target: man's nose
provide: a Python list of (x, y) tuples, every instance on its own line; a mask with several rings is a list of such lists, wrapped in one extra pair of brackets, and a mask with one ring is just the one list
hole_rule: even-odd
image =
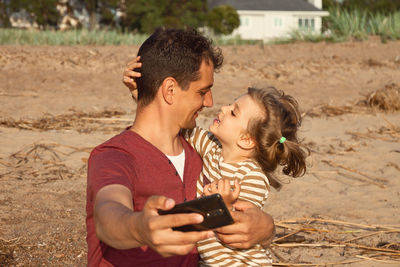
[(203, 106), (208, 107), (212, 107), (213, 105), (213, 100), (212, 93), (213, 92), (209, 91), (204, 95), (203, 104)]

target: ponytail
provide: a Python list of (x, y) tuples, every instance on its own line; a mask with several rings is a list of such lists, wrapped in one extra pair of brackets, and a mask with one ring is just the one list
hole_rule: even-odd
[(288, 140), (283, 143), (276, 142), (274, 147), (279, 151), (275, 153), (276, 157), (276, 160), (279, 165), (283, 166), (283, 173), (290, 176), (294, 177), (298, 177), (304, 175), (306, 171), (306, 163), (305, 159), (308, 155), (305, 151), (307, 149), (298, 143)]
[(264, 89), (249, 88), (248, 93), (260, 106), (264, 112), (263, 118), (254, 119), (249, 124), (248, 130), (250, 134), (255, 140), (257, 144), (255, 151), (255, 159), (260, 165), (270, 180), (270, 184), (278, 190), (281, 186), (280, 182), (272, 175), (268, 175), (275, 171), (278, 165), (283, 166), (282, 170), (284, 174), (294, 177), (298, 177), (304, 175), (306, 171), (306, 158), (309, 154), (309, 150), (304, 146), (300, 144), (297, 138), (297, 130), (301, 123), (301, 118), (297, 102), (294, 98), (272, 87)]

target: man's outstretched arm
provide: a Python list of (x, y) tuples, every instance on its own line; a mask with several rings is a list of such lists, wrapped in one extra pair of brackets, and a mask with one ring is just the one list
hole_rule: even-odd
[(148, 199), (142, 211), (138, 212), (133, 212), (132, 197), (130, 191), (124, 186), (115, 184), (106, 186), (99, 190), (96, 196), (94, 208), (94, 217), (96, 229), (96, 233), (99, 239), (110, 246), (119, 249), (126, 249), (144, 246), (148, 246), (163, 256), (180, 255), (184, 255), (190, 252), (198, 241), (205, 239), (214, 235), (212, 231), (194, 232), (185, 233), (177, 231), (174, 231), (170, 228), (190, 224), (195, 224), (200, 223), (204, 218), (198, 214), (192, 214), (158, 215), (157, 209), (169, 210), (175, 205), (174, 200), (161, 196), (153, 196)]

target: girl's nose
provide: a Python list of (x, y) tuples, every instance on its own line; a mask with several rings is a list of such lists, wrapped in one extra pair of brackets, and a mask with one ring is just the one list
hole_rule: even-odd
[(225, 113), (227, 109), (229, 106), (222, 106), (221, 109), (222, 113)]

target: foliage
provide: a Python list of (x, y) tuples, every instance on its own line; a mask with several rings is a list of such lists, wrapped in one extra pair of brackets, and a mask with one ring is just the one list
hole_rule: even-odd
[(366, 30), (366, 27), (368, 23), (368, 19), (367, 12), (358, 10), (351, 11), (347, 11), (343, 9), (338, 8), (334, 8), (330, 10), (330, 15), (328, 19), (327, 18), (328, 27), (334, 36), (342, 36), (347, 39), (353, 37), (359, 39), (363, 39), (367, 38), (368, 34)]
[(89, 31), (84, 29), (80, 30), (72, 30), (63, 32), (59, 31), (47, 30), (37, 31), (17, 29), (5, 29), (0, 28), (0, 45), (138, 45), (142, 43), (147, 39), (148, 35), (137, 34), (123, 33), (113, 30), (104, 31), (106, 30), (97, 30)]
[[(108, 25), (114, 27), (116, 26), (114, 18), (115, 16), (112, 11), (114, 10), (114, 11), (119, 7), (120, 1), (121, 0), (84, 0), (85, 6), (90, 16), (90, 29), (94, 29), (98, 22), (104, 25)], [(99, 20), (97, 20), (97, 13), (99, 17)]]
[(326, 18), (326, 31), (322, 34), (314, 34), (310, 32), (300, 31), (292, 31), (288, 37), (274, 39), (270, 43), (291, 43), (297, 41), (305, 41), (309, 42), (328, 41), (339, 42), (351, 39), (362, 40), (367, 39), (370, 35), (380, 36), (383, 43), (384, 41), (391, 40), (400, 40), (400, 11), (389, 13), (387, 14), (378, 12), (374, 13), (359, 9), (351, 10), (344, 9), (337, 5), (329, 9), (330, 16)]
[(37, 0), (33, 1), (29, 0), (12, 0), (9, 4), (10, 10), (14, 12), (19, 10), (24, 9), (29, 13), (33, 14), (38, 25), (40, 25), (42, 28), (47, 25), (56, 26), (59, 18), (59, 14), (56, 8), (57, 0)]
[(323, 8), (324, 10), (328, 10), (333, 7), (337, 7), (341, 4), (336, 0), (323, 0), (322, 3)]
[[(218, 45), (233, 44), (249, 44), (249, 42), (236, 37), (226, 37), (222, 35), (231, 34), (240, 23), (237, 11), (228, 6), (220, 6), (207, 13), (207, 5), (205, 0), (125, 0), (126, 5), (122, 7), (121, 0), (84, 0), (87, 9), (93, 12), (96, 24), (108, 25), (108, 31), (92, 30), (94, 31), (76, 30), (63, 33), (51, 31), (42, 32), (0, 29), (0, 44), (48, 44), (57, 45), (90, 44), (102, 45), (139, 44), (144, 40), (146, 35), (140, 34), (131, 34), (125, 33), (129, 30), (142, 33), (152, 33), (156, 27), (196, 28), (208, 25), (218, 35), (214, 36)], [(324, 34), (316, 34), (311, 32), (301, 31), (294, 31), (287, 37), (273, 40), (272, 43), (279, 43), (299, 41), (342, 41), (350, 39), (365, 39), (372, 35), (381, 36), (383, 41), (400, 39), (400, 11), (388, 12), (379, 8), (385, 0), (355, 0), (351, 6), (349, 0), (344, 0), (342, 4), (335, 0), (324, 0), (324, 4), (329, 4), (330, 17), (324, 18)], [(57, 0), (14, 0), (10, 1), (0, 0), (0, 25), (4, 27), (8, 17), (9, 12), (18, 11), (24, 8), (27, 12), (35, 15), (36, 20), (43, 30), (48, 25), (56, 25), (58, 18), (58, 13), (55, 9)], [(115, 16), (117, 9), (127, 12), (121, 22), (124, 29), (114, 30), (117, 26)], [(352, 8), (362, 4), (371, 3), (370, 11), (365, 8)], [(392, 1), (392, 8), (399, 9), (400, 1)]]
[(378, 35), (385, 39), (400, 39), (400, 11), (387, 14), (376, 12), (378, 13), (371, 13), (365, 10), (361, 10), (357, 9), (349, 11), (341, 8), (332, 8), (330, 11), (330, 15), (327, 19), (327, 26), (332, 34), (333, 38), (343, 37), (346, 39), (353, 38), (360, 39), (364, 39), (371, 35)]
[(205, 18), (206, 2), (205, 0), (193, 0), (189, 1), (183, 0), (126, 0), (126, 16), (122, 22), (124, 28), (131, 30), (136, 29), (142, 33), (151, 33), (157, 28), (162, 26), (166, 27), (183, 28), (196, 28), (203, 26)]
[(5, 0), (0, 0), (0, 28), (1, 26), (5, 27), (9, 27), (10, 25), (9, 17), (7, 12), (6, 5), (4, 1)]
[(223, 34), (227, 35), (232, 33), (234, 29), (238, 28), (240, 24), (239, 15), (235, 9), (228, 5), (222, 5), (217, 7), (216, 7), (209, 12), (207, 16), (207, 20), (208, 26), (212, 29), (218, 34)]
[(118, 0), (101, 0), (99, 4), (98, 10), (100, 17), (100, 21), (99, 19), (100, 24), (109, 26), (114, 27), (116, 27), (115, 12), (118, 7), (119, 7), (120, 1)]
[(396, 11), (400, 11), (400, 1), (396, 0), (339, 0), (323, 0), (323, 6), (326, 11), (332, 8), (341, 8), (347, 11), (359, 10), (360, 11), (367, 11), (374, 14), (379, 13), (389, 14)]
[(381, 13), (388, 14), (400, 9), (400, 1), (396, 0), (344, 0), (341, 6), (343, 8), (347, 10), (357, 10), (368, 11), (372, 13)]

